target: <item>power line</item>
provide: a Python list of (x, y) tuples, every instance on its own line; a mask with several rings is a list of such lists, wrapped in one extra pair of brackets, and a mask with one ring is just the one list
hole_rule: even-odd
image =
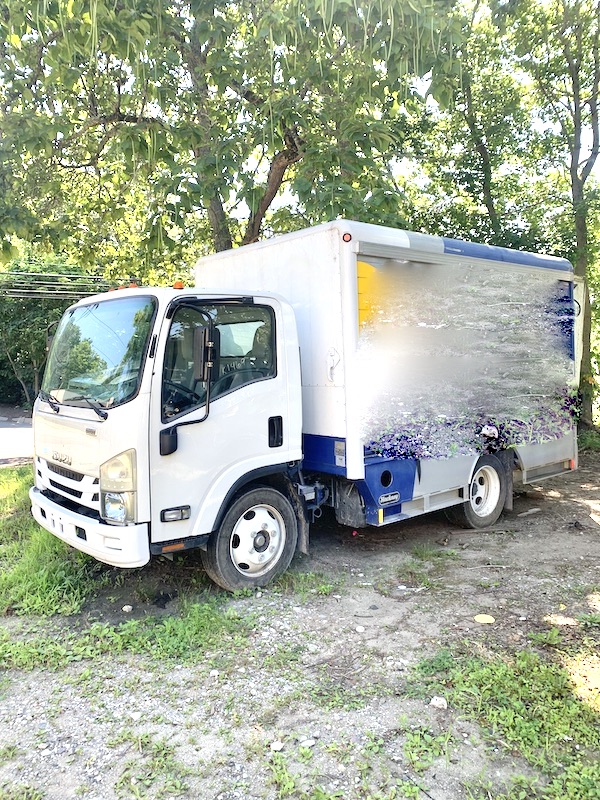
[(114, 288), (114, 284), (102, 277), (77, 274), (58, 273), (12, 272), (0, 272), (0, 296), (15, 298), (42, 298), (74, 300)]

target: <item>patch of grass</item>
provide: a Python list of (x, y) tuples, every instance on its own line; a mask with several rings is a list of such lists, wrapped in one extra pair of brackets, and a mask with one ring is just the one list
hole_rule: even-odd
[(555, 647), (561, 644), (563, 637), (561, 632), (557, 627), (552, 627), (547, 631), (531, 634), (528, 637), (532, 644), (539, 646)]
[(39, 790), (35, 788), (27, 786), (15, 786), (5, 785), (0, 787), (0, 800), (44, 800), (45, 795)]
[(337, 584), (333, 583), (330, 578), (322, 573), (316, 572), (305, 572), (292, 568), (287, 571), (270, 587), (270, 591), (278, 593), (299, 595), (303, 599), (307, 599), (309, 595), (314, 595), (327, 596), (333, 593)]
[(0, 468), (0, 612), (46, 616), (54, 614), (73, 614), (80, 610), (85, 600), (96, 592), (99, 586), (98, 575), (104, 570), (97, 562), (70, 548), (37, 525), (30, 515), (28, 493), (32, 480), (31, 467)]
[(445, 696), (449, 704), (477, 721), (497, 744), (521, 756), (540, 772), (542, 780), (534, 791), (534, 781), (526, 788), (515, 786), (504, 797), (508, 800), (536, 797), (545, 800), (600, 800), (600, 719), (592, 707), (577, 696), (572, 676), (561, 666), (526, 650), (513, 655), (503, 654), (472, 656), (461, 654), (451, 657), (448, 650), (421, 664), (414, 673), (413, 680), (423, 696), (428, 696), (434, 691)]
[(585, 614), (580, 614), (577, 618), (581, 626), (585, 628), (600, 628), (600, 613), (587, 613)]
[(405, 738), (403, 747), (405, 755), (411, 767), (416, 773), (421, 774), (431, 766), (435, 760), (441, 757), (448, 759), (448, 749), (453, 737), (451, 733), (435, 734), (425, 727), (413, 725), (405, 729)]
[(591, 427), (587, 427), (578, 433), (578, 447), (581, 452), (596, 452), (600, 451), (600, 430)]
[(115, 788), (118, 795), (129, 798), (148, 798), (147, 790), (152, 789), (152, 793), (162, 797), (174, 797), (186, 794), (188, 787), (184, 780), (190, 771), (176, 760), (174, 747), (162, 739), (158, 740), (148, 733), (138, 734), (125, 730), (117, 739), (110, 742), (110, 747), (129, 742), (136, 751), (135, 757), (127, 761)]
[(284, 800), (287, 798), (294, 798), (294, 800), (337, 800), (345, 797), (344, 793), (341, 791), (330, 792), (318, 786), (305, 790), (300, 786), (300, 777), (292, 773), (284, 757), (281, 753), (274, 753), (271, 758), (268, 765), (271, 771), (271, 782), (276, 789), (278, 800)]
[(0, 764), (2, 764), (13, 760), (19, 756), (21, 752), (18, 746), (13, 744), (14, 745), (6, 745), (0, 748)]
[(417, 544), (411, 548), (411, 555), (419, 561), (431, 561), (450, 560), (458, 558), (458, 554), (454, 550), (425, 543), (426, 544)]
[(0, 632), (0, 664), (5, 668), (33, 669), (39, 667), (58, 669), (69, 663), (91, 659), (107, 654), (133, 653), (145, 655), (160, 661), (175, 659), (179, 661), (193, 661), (208, 650), (219, 647), (234, 651), (244, 645), (252, 628), (251, 619), (241, 617), (214, 598), (208, 598), (199, 603), (183, 604), (179, 617), (148, 618), (133, 620), (114, 626), (107, 624), (96, 623), (84, 632), (62, 632), (60, 636), (52, 635), (11, 638), (7, 632)]

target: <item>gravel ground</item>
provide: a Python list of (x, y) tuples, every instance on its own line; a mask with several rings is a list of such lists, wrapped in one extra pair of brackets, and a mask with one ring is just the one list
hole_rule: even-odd
[[(259, 799), (298, 798), (302, 800), (391, 800), (403, 797), (455, 800), (472, 797), (477, 785), (497, 794), (516, 776), (532, 773), (518, 753), (486, 739), (484, 732), (457, 710), (429, 697), (417, 699), (408, 690), (411, 667), (445, 646), (469, 640), (472, 650), (500, 647), (513, 651), (526, 646), (530, 636), (583, 613), (600, 612), (600, 510), (597, 457), (583, 456), (580, 472), (517, 495), (514, 508), (492, 530), (482, 533), (456, 530), (440, 514), (377, 530), (356, 532), (324, 519), (314, 528), (310, 558), (298, 557), (292, 567), (292, 590), (274, 588), (227, 600), (230, 612), (251, 628), (242, 648), (235, 640), (189, 664), (168, 664), (145, 657), (119, 654), (73, 663), (63, 670), (5, 671), (1, 679), (0, 741), (0, 799), (39, 800), (142, 798)], [(179, 601), (171, 584), (199, 568), (193, 555), (173, 563), (161, 562), (126, 574), (111, 596), (97, 596), (80, 614), (62, 621), (34, 621), (37, 633), (84, 627), (92, 621), (111, 623), (152, 615), (177, 616)], [(422, 769), (407, 757), (407, 742), (428, 733), (431, 764)], [(408, 570), (417, 547), (431, 555), (423, 562), (427, 579)], [(135, 589), (143, 579), (163, 597), (162, 608)], [(586, 677), (586, 692), (600, 692), (600, 663)], [(7, 632), (18, 630), (23, 621), (7, 616), (1, 623)], [(482, 613), (494, 617), (493, 624), (481, 625), (473, 618)]]

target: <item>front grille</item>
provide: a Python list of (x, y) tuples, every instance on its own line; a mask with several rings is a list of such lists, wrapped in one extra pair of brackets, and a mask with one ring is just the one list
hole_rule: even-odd
[(50, 500), (56, 503), (60, 506), (64, 508), (85, 516), (96, 521), (104, 522), (96, 510), (78, 504), (47, 489), (41, 491), (41, 493)]
[(54, 464), (50, 462), (47, 462), (47, 466), (50, 471), (60, 476), (71, 480), (76, 482), (80, 482), (85, 476), (82, 474), (58, 465)]
[(76, 490), (52, 480), (49, 481), (49, 484), (60, 491), (68, 494), (81, 499), (83, 492)]
[(99, 477), (77, 472), (64, 466), (38, 459), (38, 478), (39, 488), (45, 488), (57, 497), (62, 497), (62, 504), (72, 502), (80, 506), (88, 508), (97, 513), (99, 509)]

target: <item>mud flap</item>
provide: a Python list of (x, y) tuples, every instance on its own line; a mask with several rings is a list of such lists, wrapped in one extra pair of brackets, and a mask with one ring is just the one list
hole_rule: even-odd
[(286, 494), (293, 507), (298, 524), (298, 536), (296, 549), (305, 555), (309, 555), (309, 516), (305, 499), (298, 494), (291, 479), (285, 479), (287, 489)]
[(514, 498), (513, 483), (514, 455), (511, 450), (507, 450), (493, 453), (499, 459), (503, 466), (505, 472), (506, 484), (506, 488), (503, 508), (507, 511), (512, 511)]

